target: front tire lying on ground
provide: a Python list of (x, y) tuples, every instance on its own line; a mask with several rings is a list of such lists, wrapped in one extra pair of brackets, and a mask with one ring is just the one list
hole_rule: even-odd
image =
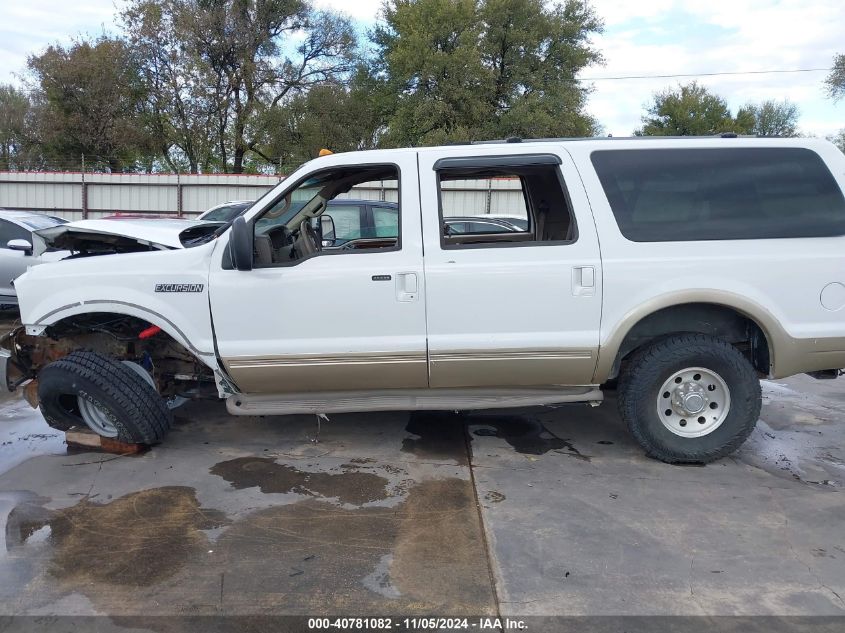
[(154, 444), (162, 440), (172, 424), (172, 414), (149, 380), (131, 367), (94, 352), (76, 351), (44, 367), (38, 375), (38, 396), (42, 413), (50, 426), (59, 430), (67, 430), (73, 426), (87, 426), (102, 436), (130, 443)]
[(701, 334), (683, 334), (665, 338), (636, 352), (620, 376), (618, 395), (619, 411), (634, 437), (650, 456), (668, 463), (708, 463), (731, 453), (743, 443), (755, 427), (761, 409), (761, 388), (755, 369), (741, 352), (724, 340)]

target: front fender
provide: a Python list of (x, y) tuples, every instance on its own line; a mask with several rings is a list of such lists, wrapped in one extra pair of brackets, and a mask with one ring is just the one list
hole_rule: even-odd
[(23, 323), (28, 334), (39, 335), (49, 326), (74, 315), (98, 313), (111, 313), (137, 317), (159, 327), (210, 367), (217, 369), (208, 299), (208, 268), (212, 244), (190, 249), (96, 256), (42, 265), (31, 269), (16, 282)]

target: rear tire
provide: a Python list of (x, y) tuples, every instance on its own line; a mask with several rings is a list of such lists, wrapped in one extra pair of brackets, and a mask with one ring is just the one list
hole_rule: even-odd
[[(102, 435), (129, 443), (153, 444), (162, 440), (172, 424), (172, 415), (165, 402), (147, 380), (132, 369), (119, 362), (94, 352), (76, 351), (44, 367), (38, 375), (38, 396), (42, 413), (51, 427), (64, 431), (74, 426), (88, 426)], [(98, 418), (115, 432), (107, 433), (87, 423), (82, 414), (81, 408), (87, 409), (87, 415), (96, 410)]]
[(742, 353), (724, 340), (701, 334), (684, 334), (667, 337), (636, 352), (620, 375), (618, 394), (619, 412), (634, 437), (649, 456), (667, 463), (707, 463), (732, 453), (745, 441), (755, 427), (761, 408), (761, 387), (755, 369)]

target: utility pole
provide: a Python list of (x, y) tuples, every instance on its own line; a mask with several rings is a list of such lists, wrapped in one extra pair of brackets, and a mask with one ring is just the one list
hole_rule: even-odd
[(87, 184), (85, 181), (85, 156), (83, 152), (81, 156), (81, 197), (82, 215), (83, 219), (88, 219), (88, 207)]

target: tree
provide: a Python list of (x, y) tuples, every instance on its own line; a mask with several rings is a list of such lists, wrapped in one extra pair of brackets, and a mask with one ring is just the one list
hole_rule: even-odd
[(213, 150), (217, 160), (208, 167), (241, 174), (249, 155), (273, 163), (277, 158), (263, 155), (260, 146), (268, 131), (261, 127), (265, 112), (313, 85), (336, 80), (348, 74), (353, 69), (356, 47), (354, 31), (348, 19), (335, 13), (314, 10), (305, 0), (132, 0), (123, 17), (134, 43), (148, 52), (144, 73), (153, 96), (151, 110), (157, 119), (174, 121), (174, 144), (187, 155), (192, 169), (197, 168), (209, 143), (202, 135), (203, 130), (213, 129)]
[(33, 144), (33, 140), (30, 136), (30, 115), (32, 108), (28, 94), (10, 85), (0, 85), (0, 170), (6, 171), (30, 166), (31, 159), (30, 154)]
[(635, 131), (636, 135), (682, 136), (695, 135), (713, 135), (723, 133), (747, 133), (754, 124), (754, 115), (747, 111), (740, 111), (737, 118), (733, 117), (725, 100), (709, 91), (695, 81), (685, 85), (679, 85), (678, 89), (669, 89), (654, 94), (652, 103), (643, 117), (643, 127)]
[(601, 30), (601, 21), (583, 0), (571, 0), (548, 7), (542, 0), (390, 0), (384, 4), (382, 19), (370, 35), (376, 50), (371, 73), (383, 85), (385, 93), (395, 95), (386, 121), (387, 131), (383, 142), (388, 145), (426, 145), (449, 141), (517, 135), (530, 136), (589, 135), (595, 123), (584, 111), (587, 91), (574, 79), (578, 71), (602, 59), (589, 43), (589, 36)]
[(799, 109), (795, 104), (785, 100), (780, 102), (772, 100), (768, 100), (758, 104), (750, 104), (742, 108), (737, 115), (737, 120), (742, 121), (747, 117), (751, 117), (751, 124), (748, 133), (760, 136), (792, 137), (798, 136), (797, 124), (799, 115)]
[(832, 142), (845, 154), (845, 127), (836, 134), (827, 138)]
[[(156, 141), (156, 151), (172, 170), (186, 169), (197, 174), (201, 167), (208, 168), (214, 157), (216, 135), (225, 137), (227, 126), (223, 104), (226, 98), (222, 77), (212, 77), (212, 72), (203, 64), (189, 43), (192, 16), (182, 4), (168, 0), (144, 0), (131, 3), (121, 15), (130, 45), (141, 60), (140, 71), (145, 90), (143, 110), (146, 123)], [(225, 163), (225, 146), (221, 158)]]
[(143, 125), (140, 108), (144, 98), (137, 60), (123, 40), (103, 36), (91, 42), (80, 40), (65, 48), (58, 45), (51, 46), (41, 55), (28, 57), (28, 66), (37, 83), (42, 103), (38, 123), (43, 154), (46, 160), (56, 163), (76, 160), (84, 154), (89, 165), (104, 167), (114, 172), (132, 168), (136, 160), (146, 157), (150, 151), (150, 139)]
[(838, 54), (834, 57), (832, 70), (825, 81), (828, 95), (835, 100), (838, 100), (845, 96), (845, 54)]
[(493, 71), (493, 89), (490, 99), (495, 114), (486, 131), (488, 136), (503, 138), (512, 136), (537, 137), (587, 136), (597, 131), (597, 123), (584, 111), (589, 90), (574, 79), (578, 71), (602, 61), (601, 55), (590, 45), (589, 38), (602, 30), (601, 21), (586, 2), (570, 1), (547, 8), (543, 0), (486, 0), (479, 6), (479, 16), (486, 27), (481, 45), (484, 67)]
[(283, 105), (269, 110), (262, 126), (268, 130), (268, 139), (261, 151), (266, 154), (280, 157), (280, 166), (283, 173), (291, 171), (306, 161), (316, 157), (320, 149), (325, 148), (335, 151), (350, 151), (372, 149), (378, 146), (380, 136), (383, 132), (382, 117), (378, 101), (378, 96), (363, 76), (363, 80), (356, 80), (348, 87), (332, 82), (311, 87), (306, 93), (298, 94)]

